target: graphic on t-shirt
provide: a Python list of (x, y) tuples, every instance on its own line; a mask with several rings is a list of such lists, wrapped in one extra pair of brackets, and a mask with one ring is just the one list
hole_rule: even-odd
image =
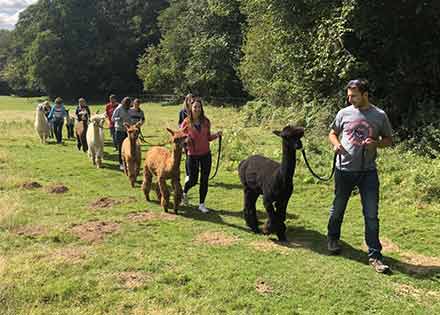
[(365, 140), (369, 137), (373, 137), (373, 129), (369, 123), (365, 120), (355, 120), (357, 121), (350, 122), (346, 130), (347, 138), (349, 142), (353, 145), (357, 146), (361, 146)]

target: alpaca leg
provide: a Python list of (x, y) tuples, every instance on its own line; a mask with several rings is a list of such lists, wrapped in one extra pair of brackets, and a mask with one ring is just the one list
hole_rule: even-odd
[(161, 198), (160, 203), (161, 201), (161, 205), (165, 212), (168, 212), (169, 202), (169, 192), (167, 187), (166, 184), (165, 178), (159, 178), (158, 181), (159, 189), (160, 187)]
[(79, 135), (78, 134), (76, 135), (77, 139), (77, 146), (78, 150), (81, 150), (81, 140)]
[(263, 232), (264, 234), (268, 234), (272, 233), (276, 230), (276, 226), (277, 218), (275, 212), (272, 201), (270, 201), (264, 198), (263, 203), (268, 215), (268, 219), (263, 228)]
[(142, 185), (142, 189), (144, 193), (145, 197), (148, 202), (149, 200), (150, 202), (149, 193), (151, 189), (152, 179), (152, 175), (147, 166), (145, 166), (144, 169), (143, 181)]
[(160, 201), (161, 199), (161, 195), (162, 197), (160, 190), (159, 184), (157, 182), (155, 186), (155, 191), (157, 199), (158, 200)]
[(172, 184), (174, 191), (174, 210), (177, 215), (177, 209), (181, 202), (182, 198), (182, 187), (179, 180), (174, 180), (173, 179)]
[(259, 195), (253, 191), (245, 187), (244, 192), (244, 218), (248, 227), (250, 227), (253, 232), (258, 233), (259, 233), (258, 222), (256, 214), (256, 202), (258, 198)]
[(277, 233), (276, 231), (279, 240), (282, 241), (287, 241), (286, 234), (286, 226), (284, 222), (285, 222), (286, 216), (287, 202), (282, 201), (280, 202), (276, 201), (278, 202), (275, 202), (276, 213), (277, 221)]
[(130, 181), (131, 187), (135, 187), (136, 176), (135, 171), (135, 165), (133, 165), (133, 161), (131, 161), (128, 165), (128, 176)]

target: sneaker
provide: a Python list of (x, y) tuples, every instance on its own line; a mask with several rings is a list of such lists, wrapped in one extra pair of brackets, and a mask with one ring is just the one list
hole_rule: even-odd
[(122, 164), (120, 164), (119, 167), (120, 170), (124, 171), (125, 169), (124, 170), (124, 165)]
[(198, 210), (202, 212), (203, 213), (207, 213), (210, 211), (205, 207), (204, 203), (201, 203), (198, 208)]
[(339, 243), (339, 240), (328, 240), (328, 251), (332, 254), (337, 254), (341, 251), (341, 247)]
[(390, 267), (388, 265), (384, 264), (382, 260), (380, 259), (374, 258), (370, 258), (369, 260), (369, 264), (374, 268), (376, 272), (381, 273), (386, 273), (391, 271)]
[(189, 176), (186, 176), (184, 181), (185, 185), (188, 181), (189, 183)]
[(188, 195), (186, 193), (183, 193), (182, 198), (181, 205), (186, 206), (190, 205), (189, 204), (189, 202)]

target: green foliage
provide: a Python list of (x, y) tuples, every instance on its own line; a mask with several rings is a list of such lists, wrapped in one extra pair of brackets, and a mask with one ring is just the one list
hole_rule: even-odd
[(242, 87), (236, 71), (240, 58), (240, 49), (242, 37), (241, 26), (243, 19), (239, 9), (239, 2), (235, 0), (222, 1), (206, 0), (201, 1), (189, 0), (173, 0), (167, 9), (161, 12), (159, 23), (162, 34), (162, 40), (158, 46), (146, 50), (143, 56), (139, 59), (138, 74), (144, 84), (144, 90), (152, 92), (185, 93), (189, 90), (196, 94), (207, 96), (242, 96)]
[(166, 0), (139, 1), (119, 0), (115, 1), (57, 0), (40, 0), (22, 12), (13, 34), (14, 40), (4, 75), (14, 90), (43, 90), (51, 95), (77, 96), (82, 95), (94, 96), (103, 93), (108, 95), (109, 91), (120, 93), (137, 92), (141, 86), (136, 74), (136, 58), (146, 46), (156, 43), (159, 38), (156, 20), (159, 11), (168, 4)]

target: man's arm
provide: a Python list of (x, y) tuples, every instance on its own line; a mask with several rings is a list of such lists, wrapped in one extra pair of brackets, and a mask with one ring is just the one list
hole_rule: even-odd
[(339, 139), (338, 135), (334, 129), (332, 129), (329, 134), (328, 138), (333, 147), (333, 149), (336, 153), (341, 154), (345, 152), (345, 150), (339, 140)]

